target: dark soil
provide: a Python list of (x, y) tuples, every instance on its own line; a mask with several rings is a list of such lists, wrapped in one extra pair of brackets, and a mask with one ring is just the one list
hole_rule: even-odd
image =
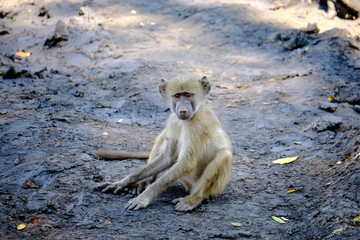
[[(331, 19), (316, 3), (274, 7), (274, 1), (227, 0), (223, 1), (120, 1), (38, 0), (1, 1), (0, 77), (0, 239), (355, 239), (359, 236), (360, 194), (360, 62), (360, 19), (350, 20), (336, 17)], [(91, 154), (95, 149), (118, 149), (130, 151), (147, 151), (165, 124), (170, 109), (161, 99), (157, 89), (161, 78), (168, 79), (180, 74), (206, 75), (212, 84), (212, 92), (208, 102), (216, 112), (232, 140), (234, 151), (232, 178), (223, 194), (207, 201), (193, 211), (188, 213), (176, 212), (170, 201), (186, 194), (180, 184), (172, 186), (147, 208), (139, 211), (125, 211), (122, 206), (133, 196), (105, 194), (92, 190), (98, 183), (120, 179), (145, 162), (140, 160), (105, 161)], [(299, 156), (293, 163), (278, 165), (271, 162), (280, 158)], [(287, 218), (284, 224), (273, 221), (272, 216)], [(31, 53), (29, 57), (20, 57), (15, 54), (20, 51)], [(19, 224), (27, 224), (26, 228), (20, 231), (16, 229)], [(233, 226), (230, 222), (240, 222), (242, 227)]]

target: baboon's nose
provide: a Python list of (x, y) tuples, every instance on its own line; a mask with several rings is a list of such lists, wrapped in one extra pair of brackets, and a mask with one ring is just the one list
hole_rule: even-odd
[(182, 109), (178, 112), (183, 115), (187, 114), (187, 111), (184, 109)]

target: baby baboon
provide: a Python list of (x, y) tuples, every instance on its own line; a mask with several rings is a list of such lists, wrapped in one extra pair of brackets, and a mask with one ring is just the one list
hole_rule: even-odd
[[(157, 138), (149, 157), (148, 163), (121, 180), (113, 183), (104, 183), (97, 188), (103, 192), (110, 192), (119, 193), (126, 188), (138, 190), (144, 187), (146, 183), (150, 183), (142, 193), (125, 204), (125, 209), (136, 210), (146, 207), (163, 191), (176, 181), (180, 181), (190, 195), (173, 200), (176, 211), (189, 211), (200, 205), (203, 200), (222, 192), (229, 180), (232, 156), (232, 148), (230, 140), (214, 112), (205, 104), (205, 99), (211, 88), (210, 84), (205, 76), (200, 79), (186, 76), (174, 78), (168, 81), (162, 80), (159, 87), (160, 94), (170, 106), (173, 113), (169, 117), (165, 128)], [(164, 172), (157, 180), (157, 174)]]

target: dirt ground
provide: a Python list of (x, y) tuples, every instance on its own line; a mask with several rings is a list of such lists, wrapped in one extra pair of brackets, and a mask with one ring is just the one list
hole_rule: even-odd
[[(360, 19), (348, 20), (331, 17), (315, 3), (309, 5), (307, 1), (281, 8), (272, 1), (228, 0), (218, 1), (184, 0), (152, 1), (140, 0), (86, 1), (74, 0), (20, 0), (16, 1), (0, 1), (0, 142), (0, 239), (354, 239), (360, 235), (360, 135)], [(181, 184), (176, 184), (162, 194), (148, 208), (138, 211), (124, 211), (123, 206), (132, 196), (105, 194), (93, 190), (96, 185), (106, 181), (118, 180), (145, 162), (140, 160), (105, 161), (91, 154), (95, 149), (118, 149), (130, 151), (150, 151), (153, 142), (164, 126), (170, 110), (157, 93), (160, 78), (168, 79), (180, 74), (206, 75), (213, 86), (208, 102), (216, 112), (232, 140), (234, 155), (231, 180), (224, 193), (215, 199), (210, 199), (190, 213), (175, 212), (171, 201), (185, 194)], [(280, 166), (271, 162), (277, 159), (296, 156), (296, 161)], [(273, 221), (272, 216), (286, 219), (284, 224)], [(22, 51), (31, 55), (23, 57), (15, 55)], [(27, 224), (25, 229), (17, 230), (18, 224)], [(65, 25), (59, 23), (55, 34), (55, 26), (60, 19)], [(242, 226), (232, 226), (235, 221)]]

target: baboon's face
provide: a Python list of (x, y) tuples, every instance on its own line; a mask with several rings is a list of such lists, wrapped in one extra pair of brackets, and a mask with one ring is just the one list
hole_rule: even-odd
[(199, 79), (192, 77), (176, 77), (168, 81), (162, 79), (159, 86), (159, 92), (166, 102), (170, 105), (171, 109), (177, 116), (181, 120), (188, 120), (192, 118), (199, 107), (205, 99), (205, 97), (210, 91), (211, 87), (209, 82), (205, 76)]
[(182, 93), (177, 93), (171, 96), (171, 104), (172, 110), (177, 116), (180, 120), (187, 120), (191, 119), (196, 111), (196, 101), (195, 94), (186, 92)]

